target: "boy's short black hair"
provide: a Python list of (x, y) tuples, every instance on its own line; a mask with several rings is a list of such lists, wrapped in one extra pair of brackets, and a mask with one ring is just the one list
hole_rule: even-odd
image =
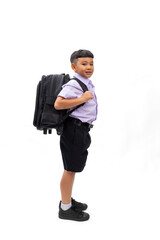
[(90, 58), (94, 58), (94, 57), (93, 53), (88, 50), (84, 50), (80, 49), (80, 50), (73, 52), (70, 58), (71, 63), (75, 63), (78, 58), (89, 57)]

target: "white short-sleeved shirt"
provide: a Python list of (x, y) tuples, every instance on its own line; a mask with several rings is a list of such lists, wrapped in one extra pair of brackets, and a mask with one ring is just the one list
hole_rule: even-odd
[[(75, 72), (74, 77), (79, 79), (81, 81), (87, 86), (89, 92), (90, 90), (95, 98), (91, 99), (82, 106), (71, 113), (70, 116), (71, 117), (81, 120), (82, 122), (86, 122), (91, 123), (97, 119), (97, 108), (98, 110), (97, 98), (95, 92), (95, 88), (90, 79), (82, 77), (82, 76), (76, 73)], [(81, 87), (76, 80), (70, 80), (68, 83), (62, 86), (62, 91), (57, 95), (67, 99), (73, 99), (81, 97), (83, 93), (83, 91)]]

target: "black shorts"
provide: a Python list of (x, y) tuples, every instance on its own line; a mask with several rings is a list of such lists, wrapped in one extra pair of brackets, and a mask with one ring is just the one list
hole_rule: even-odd
[(88, 149), (91, 143), (91, 138), (89, 132), (89, 128), (84, 124), (77, 124), (75, 120), (75, 119), (68, 117), (70, 118), (67, 118), (64, 124), (64, 129), (62, 134), (60, 138), (60, 145), (62, 156), (64, 168), (65, 170), (75, 172), (81, 172), (84, 168), (85, 167), (88, 153), (87, 149)]

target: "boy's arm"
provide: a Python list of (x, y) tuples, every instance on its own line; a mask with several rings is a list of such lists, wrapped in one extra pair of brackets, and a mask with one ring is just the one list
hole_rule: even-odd
[(87, 91), (81, 96), (81, 97), (73, 99), (66, 99), (64, 98), (59, 96), (58, 98), (57, 96), (56, 102), (55, 100), (54, 106), (56, 110), (68, 109), (79, 105), (88, 101), (89, 100), (94, 98), (93, 94), (91, 93), (93, 92)]

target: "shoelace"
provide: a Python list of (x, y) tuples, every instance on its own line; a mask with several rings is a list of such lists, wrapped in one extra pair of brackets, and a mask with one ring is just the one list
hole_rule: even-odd
[(82, 203), (76, 202), (72, 197), (72, 203), (73, 205), (79, 207), (77, 206), (81, 207), (82, 205)]

